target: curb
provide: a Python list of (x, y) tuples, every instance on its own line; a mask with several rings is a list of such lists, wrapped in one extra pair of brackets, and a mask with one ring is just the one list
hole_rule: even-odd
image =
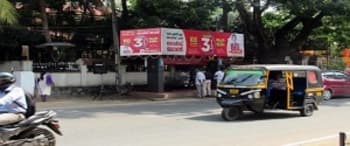
[(97, 98), (94, 101), (94, 96), (88, 95), (79, 96), (79, 95), (73, 96), (75, 95), (60, 95), (62, 96), (55, 95), (50, 97), (47, 102), (41, 102), (39, 97), (38, 99), (38, 96), (35, 100), (37, 103), (37, 107), (39, 108), (66, 107), (73, 107), (77, 105), (82, 106), (87, 106), (96, 104), (117, 103), (137, 103), (151, 101), (149, 102), (164, 101), (176, 99), (191, 99), (196, 98), (195, 90), (182, 90), (178, 91), (174, 90), (175, 91), (167, 92), (156, 92), (138, 91), (134, 91), (130, 93), (131, 94), (125, 96), (121, 96), (116, 94), (107, 94)]
[(145, 98), (152, 101), (162, 101), (171, 99), (186, 98), (191, 98), (195, 97), (195, 92), (193, 91), (184, 91), (178, 92), (180, 91), (175, 91), (173, 92), (164, 92), (160, 93), (148, 92), (135, 92), (130, 95), (130, 96), (142, 99), (143, 98)]

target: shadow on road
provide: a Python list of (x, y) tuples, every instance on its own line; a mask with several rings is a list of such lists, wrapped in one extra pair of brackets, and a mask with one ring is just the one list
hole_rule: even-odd
[(58, 118), (73, 119), (94, 117), (98, 114), (105, 113), (117, 114), (140, 115), (154, 115), (166, 117), (189, 117), (200, 114), (204, 114), (213, 113), (213, 110), (217, 110), (220, 108), (215, 102), (215, 100), (211, 99), (194, 99), (196, 100), (191, 99), (191, 100), (172, 101), (160, 102), (162, 101), (144, 103), (136, 104), (120, 104), (104, 106), (93, 107), (71, 108), (67, 108), (55, 109), (58, 113)]
[[(175, 117), (179, 119), (185, 119), (202, 121), (213, 122), (219, 122), (224, 121), (221, 117), (221, 107), (216, 103), (215, 99), (184, 99), (186, 100), (168, 101), (160, 101), (143, 103), (131, 104), (120, 104), (101, 106), (91, 107), (71, 108), (67, 108), (55, 109), (58, 113), (58, 118), (71, 119), (96, 117), (99, 114), (121, 114), (134, 115), (138, 116), (147, 115), (167, 117)], [(245, 113), (242, 117), (234, 122), (262, 121), (267, 120), (277, 120), (295, 118), (302, 118), (299, 116), (299, 112), (279, 111), (268, 111), (262, 114), (256, 114), (249, 112)], [(340, 97), (342, 98), (336, 98), (328, 101), (324, 101), (320, 106), (322, 110), (322, 106), (339, 107), (350, 106), (350, 98)]]
[[(300, 117), (299, 113), (278, 113), (270, 112), (258, 114), (250, 113), (252, 112), (248, 112), (238, 119), (239, 120), (233, 121), (226, 121), (229, 122), (252, 122), (256, 121), (273, 120), (277, 120), (295, 118), (300, 118)], [(222, 121), (226, 122), (223, 118), (222, 120), (220, 113), (216, 113), (218, 114), (206, 115), (198, 116), (189, 118), (187, 119), (203, 121), (214, 122)]]
[(350, 97), (346, 97), (342, 96), (343, 97), (334, 97), (330, 100), (326, 101), (323, 101), (321, 104), (321, 106), (327, 106), (336, 107), (340, 107), (349, 106), (350, 108)]
[[(214, 122), (226, 122), (221, 117), (221, 107), (217, 105), (214, 99), (194, 99), (190, 100), (185, 100), (165, 102), (152, 102), (136, 104), (130, 104), (122, 105), (118, 104), (114, 105), (91, 107), (55, 109), (58, 113), (58, 118), (67, 119), (91, 118), (95, 117), (99, 114), (123, 114), (139, 116), (150, 115), (154, 116), (170, 117), (174, 117), (180, 119), (185, 119), (201, 121)], [(247, 112), (239, 119), (234, 122), (242, 122), (255, 121), (288, 119), (292, 118), (296, 118), (300, 117), (298, 112), (278, 111), (276, 112), (272, 111), (268, 111), (265, 113), (259, 114), (255, 114), (251, 112)]]

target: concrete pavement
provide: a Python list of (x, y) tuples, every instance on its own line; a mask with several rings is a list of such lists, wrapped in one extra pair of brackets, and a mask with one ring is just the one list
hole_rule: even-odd
[(43, 108), (48, 109), (46, 108), (68, 107), (77, 107), (92, 106), (108, 104), (129, 103), (141, 102), (145, 102), (160, 101), (176, 99), (181, 99), (196, 98), (195, 95), (195, 90), (175, 90), (177, 91), (168, 92), (164, 92), (158, 93), (154, 92), (136, 91), (132, 91), (129, 95), (123, 96), (115, 94), (108, 94), (98, 97), (90, 96), (86, 95), (84, 96), (56, 95), (52, 97), (49, 97), (48, 101), (46, 102), (41, 102), (39, 98), (36, 99), (36, 103), (38, 108)]

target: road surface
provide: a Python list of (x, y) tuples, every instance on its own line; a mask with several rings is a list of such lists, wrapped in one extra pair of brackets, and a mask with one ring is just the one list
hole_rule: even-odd
[(222, 120), (220, 115), (221, 109), (216, 103), (215, 99), (185, 99), (164, 101), (148, 102), (126, 103), (109, 103), (100, 105), (79, 106), (78, 108), (66, 107), (58, 107), (53, 109), (58, 112), (58, 115), (64, 136), (57, 136), (57, 146), (181, 146), (249, 146), (312, 145), (321, 145), (322, 142), (328, 141), (328, 145), (332, 144), (336, 145), (338, 142), (336, 135), (341, 131), (345, 132), (350, 131), (350, 98), (335, 99), (323, 103), (320, 107), (319, 111), (316, 111), (312, 117), (300, 117), (298, 112), (274, 111), (269, 111), (261, 115), (256, 115), (252, 113), (248, 113), (237, 121), (229, 122)]

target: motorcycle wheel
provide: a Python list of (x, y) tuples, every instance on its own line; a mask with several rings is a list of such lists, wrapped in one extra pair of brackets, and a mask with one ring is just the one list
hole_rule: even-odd
[(48, 140), (49, 141), (49, 145), (47, 146), (55, 146), (56, 142), (55, 137), (53, 133), (47, 129), (39, 127), (36, 128), (19, 136), (20, 139), (29, 138), (33, 138), (40, 135), (44, 135)]

